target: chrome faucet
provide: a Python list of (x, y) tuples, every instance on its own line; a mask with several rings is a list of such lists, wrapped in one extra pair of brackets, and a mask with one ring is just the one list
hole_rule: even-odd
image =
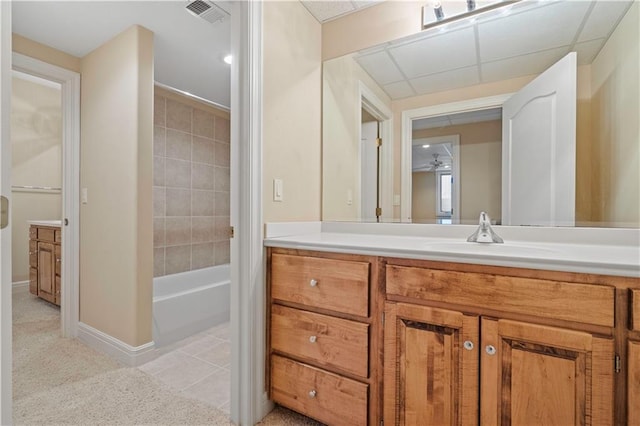
[(504, 243), (503, 239), (496, 234), (492, 228), (489, 216), (485, 212), (481, 212), (479, 219), (479, 227), (472, 235), (467, 238), (467, 242), (490, 243)]

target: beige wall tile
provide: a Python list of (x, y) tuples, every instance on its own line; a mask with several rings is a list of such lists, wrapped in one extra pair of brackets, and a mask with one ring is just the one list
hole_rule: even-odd
[(192, 190), (191, 196), (192, 204), (192, 216), (214, 216), (214, 191), (198, 190)]
[(196, 136), (193, 137), (192, 154), (192, 161), (197, 162), (209, 164), (214, 165), (214, 143), (213, 139), (209, 139)]
[(165, 157), (154, 156), (153, 173), (153, 186), (164, 186), (165, 182)]
[(202, 244), (192, 244), (192, 264), (191, 266), (192, 270), (212, 266), (214, 265), (214, 243), (206, 243)]
[(189, 189), (171, 188), (166, 188), (166, 217), (177, 216), (191, 216), (191, 192)]
[(221, 167), (215, 166), (214, 185), (214, 189), (217, 191), (226, 192), (230, 192), (230, 169), (225, 167)]
[(230, 167), (230, 145), (220, 142), (215, 142), (215, 153), (214, 164), (218, 166)]
[(193, 111), (193, 134), (209, 138), (214, 138), (214, 115), (210, 113), (194, 108)]
[(216, 116), (215, 121), (215, 139), (219, 141), (229, 143), (230, 139), (230, 120)]
[(165, 266), (165, 247), (154, 248), (154, 277), (164, 276)]
[(214, 190), (214, 167), (209, 165), (198, 163), (192, 163), (192, 189), (203, 189)]
[(230, 263), (230, 245), (228, 240), (226, 241), (219, 241), (214, 243), (214, 265), (220, 265)]
[(154, 247), (160, 247), (165, 246), (166, 241), (165, 234), (165, 218), (154, 218), (153, 235)]
[(165, 102), (165, 98), (161, 96), (154, 96), (154, 124), (160, 126), (164, 127), (166, 122), (165, 119), (165, 113), (166, 109)]
[(224, 240), (228, 241), (229, 237), (230, 217), (214, 217), (214, 241), (224, 241)]
[(192, 108), (184, 104), (171, 99), (166, 99), (166, 127), (169, 128), (186, 132), (191, 132), (192, 128), (191, 124), (192, 118)]
[(192, 217), (192, 238), (194, 243), (198, 243), (211, 242), (214, 240), (214, 217)]
[(166, 128), (159, 126), (154, 126), (154, 134), (153, 149), (154, 155), (159, 156), (166, 156)]
[(165, 236), (166, 245), (169, 246), (187, 244), (191, 243), (191, 217), (167, 217), (165, 224), (166, 229)]
[(176, 273), (188, 271), (191, 267), (191, 245), (180, 245), (176, 246), (166, 247), (165, 252), (165, 274), (168, 275)]
[(230, 193), (226, 192), (215, 192), (214, 205), (214, 216), (230, 216)]
[(154, 217), (164, 217), (166, 213), (165, 206), (166, 208), (166, 191), (165, 187), (153, 187), (153, 213)]
[(171, 158), (191, 161), (191, 135), (192, 134), (175, 130), (167, 129), (166, 134), (166, 157)]
[(167, 158), (165, 168), (165, 181), (167, 187), (190, 188), (191, 186), (191, 162), (187, 161)]

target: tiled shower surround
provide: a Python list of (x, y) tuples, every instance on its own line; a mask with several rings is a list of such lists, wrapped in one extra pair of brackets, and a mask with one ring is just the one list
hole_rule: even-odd
[(216, 265), (229, 263), (230, 185), (230, 125), (228, 113), (188, 100), (180, 101), (178, 95), (165, 93), (156, 88), (154, 103), (154, 185), (153, 192), (154, 214), (154, 276), (162, 276)]

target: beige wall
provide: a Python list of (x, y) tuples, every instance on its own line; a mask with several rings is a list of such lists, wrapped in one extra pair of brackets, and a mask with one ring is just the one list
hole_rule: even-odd
[(418, 130), (413, 133), (413, 139), (453, 135), (460, 135), (460, 222), (465, 223), (476, 223), (480, 212), (486, 211), (493, 220), (501, 220), (501, 178), (502, 174), (501, 157), (502, 124), (501, 120), (494, 120), (485, 122), (451, 126), (442, 128)]
[(640, 226), (640, 108), (639, 68), (640, 64), (639, 44), (640, 36), (640, 3), (634, 3), (592, 64), (591, 75), (592, 103), (591, 107), (593, 148), (592, 153), (592, 191), (594, 198), (592, 205), (592, 220), (604, 222), (608, 226)]
[(180, 95), (176, 95), (156, 87), (154, 106), (154, 179), (153, 185), (154, 211), (154, 277), (229, 263), (230, 189), (230, 150), (229, 113)]
[[(39, 186), (61, 188), (62, 149), (61, 106), (61, 94), (60, 89), (13, 77), (12, 82), (11, 119), (12, 167), (12, 186)], [(15, 189), (12, 193), (12, 282), (29, 280), (28, 220), (49, 220), (61, 218), (61, 193), (57, 193)]]
[(433, 172), (412, 172), (412, 221), (415, 223), (434, 223), (436, 216), (436, 199), (437, 195), (436, 180), (436, 174)]
[[(348, 55), (325, 62), (323, 66), (323, 90), (322, 94), (323, 112), (322, 132), (323, 136), (322, 152), (323, 158), (330, 160), (323, 162), (322, 220), (358, 220), (361, 203), (361, 179), (360, 156), (361, 145), (360, 136), (361, 123), (358, 116), (361, 110), (361, 101), (358, 94), (360, 82), (372, 92), (391, 110), (391, 99), (359, 65), (351, 56)], [(349, 190), (353, 195), (351, 206), (347, 202), (347, 194)]]
[[(321, 27), (301, 3), (297, 2), (265, 2), (263, 8), (263, 206), (263, 221), (293, 221), (320, 220), (321, 213)], [(284, 185), (284, 202), (273, 202), (273, 178), (282, 178)]]
[(61, 51), (34, 41), (14, 33), (12, 36), (12, 50), (15, 52), (38, 59), (44, 62), (64, 68), (72, 71), (79, 72), (81, 68), (80, 59), (76, 57)]
[(80, 244), (80, 320), (132, 346), (138, 346), (151, 341), (151, 316), (153, 261), (152, 222), (153, 56), (153, 33), (141, 27), (133, 26), (81, 59), (81, 166), (80, 187), (88, 189), (88, 203), (81, 205)]

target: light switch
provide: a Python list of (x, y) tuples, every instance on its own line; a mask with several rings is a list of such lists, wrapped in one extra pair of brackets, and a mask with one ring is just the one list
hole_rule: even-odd
[(273, 201), (277, 201), (279, 202), (283, 201), (283, 180), (277, 178), (273, 180)]
[(88, 189), (86, 188), (82, 188), (81, 193), (81, 203), (83, 204), (87, 204), (88, 202)]

